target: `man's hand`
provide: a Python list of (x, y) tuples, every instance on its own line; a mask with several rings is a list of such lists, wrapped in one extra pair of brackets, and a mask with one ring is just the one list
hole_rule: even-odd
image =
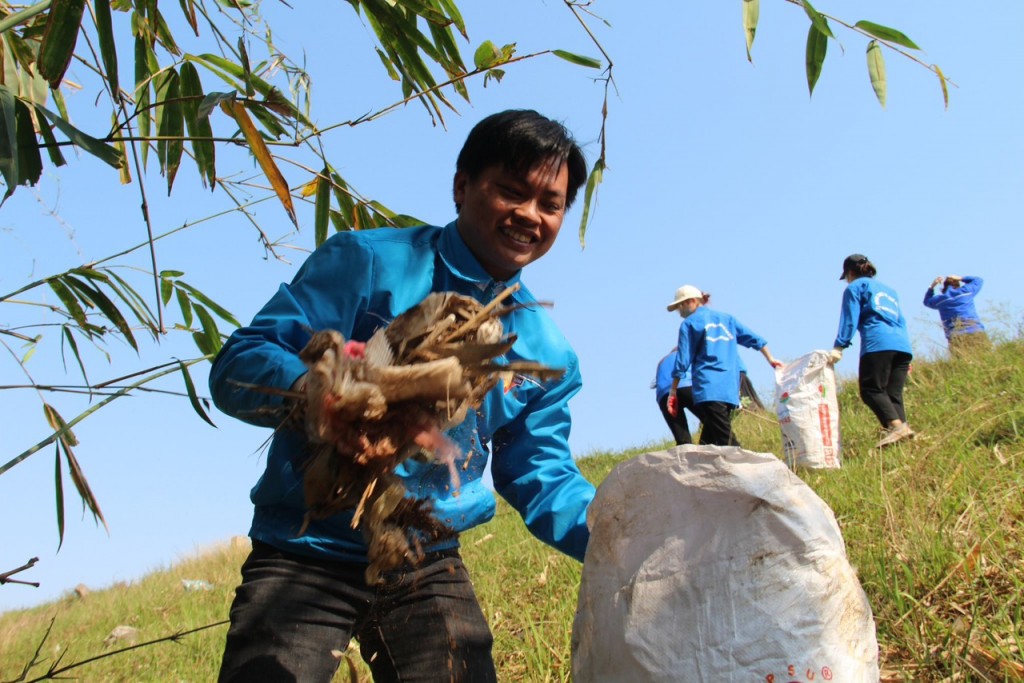
[(944, 276), (940, 276), (935, 278), (931, 284), (931, 288), (933, 289), (940, 285), (944, 280), (945, 278)]
[(678, 399), (675, 394), (671, 394), (668, 398), (667, 405), (667, 409), (670, 415), (677, 418), (678, 412)]
[(829, 353), (829, 364), (833, 365), (841, 360), (843, 353), (843, 349), (839, 347), (834, 347)]

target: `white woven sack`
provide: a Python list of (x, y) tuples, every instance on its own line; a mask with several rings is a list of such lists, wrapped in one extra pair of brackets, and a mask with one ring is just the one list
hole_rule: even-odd
[(815, 350), (793, 361), (776, 371), (776, 408), (782, 434), (784, 458), (791, 468), (803, 467), (810, 469), (840, 469), (841, 442), (835, 373), (827, 351)]
[(572, 639), (572, 670), (574, 683), (708, 682), (811, 682), (876, 683), (879, 679), (877, 642), (871, 607), (847, 559), (840, 531), (830, 508), (775, 456), (731, 447), (686, 445), (638, 456), (619, 465), (602, 483), (588, 513), (591, 536), (584, 564)]

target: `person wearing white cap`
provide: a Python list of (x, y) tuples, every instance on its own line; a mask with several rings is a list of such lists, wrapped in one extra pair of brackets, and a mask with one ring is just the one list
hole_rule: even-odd
[(679, 331), (678, 354), (668, 406), (671, 413), (675, 415), (679, 407), (674, 399), (679, 379), (689, 372), (691, 377), (695, 411), (702, 424), (700, 439), (701, 445), (740, 445), (731, 428), (732, 415), (740, 404), (740, 364), (738, 350), (739, 345), (760, 351), (771, 366), (780, 368), (783, 364), (772, 356), (765, 339), (756, 334), (731, 315), (706, 307), (710, 295), (691, 285), (684, 285), (676, 290), (674, 301), (667, 306), (668, 311), (677, 310), (683, 319)]

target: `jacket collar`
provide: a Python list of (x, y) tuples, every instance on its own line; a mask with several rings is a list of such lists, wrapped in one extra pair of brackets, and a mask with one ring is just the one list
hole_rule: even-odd
[[(522, 269), (505, 281), (496, 281), (487, 272), (467, 246), (457, 228), (457, 221), (453, 221), (443, 228), (438, 244), (438, 252), (441, 258), (450, 271), (457, 276), (474, 284), (481, 291), (485, 293), (488, 299), (510, 286), (521, 282)], [(529, 299), (523, 296), (522, 288), (512, 296), (517, 302), (524, 303)]]

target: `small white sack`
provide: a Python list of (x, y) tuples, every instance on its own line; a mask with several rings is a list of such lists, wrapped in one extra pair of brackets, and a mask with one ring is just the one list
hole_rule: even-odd
[(791, 468), (802, 467), (810, 469), (840, 469), (841, 442), (835, 373), (827, 351), (816, 350), (793, 361), (776, 371), (776, 408), (782, 433), (784, 458)]
[(585, 559), (572, 637), (572, 670), (574, 683), (703, 682), (809, 682), (876, 683), (879, 679), (877, 640), (871, 608), (846, 555), (843, 540), (832, 510), (776, 456), (729, 447), (685, 445), (636, 457), (617, 466), (600, 486), (587, 514), (591, 536)]

